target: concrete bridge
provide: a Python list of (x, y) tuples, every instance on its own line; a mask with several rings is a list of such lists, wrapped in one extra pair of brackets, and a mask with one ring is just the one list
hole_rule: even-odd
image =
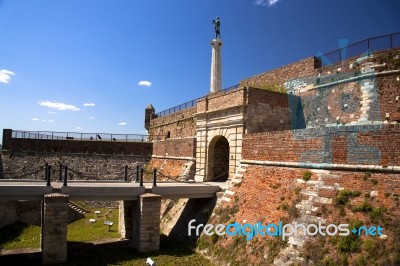
[(0, 200), (42, 200), (42, 228), (41, 245), (43, 264), (66, 263), (67, 254), (68, 200), (120, 200), (119, 223), (119, 229), (122, 237), (132, 239), (132, 245), (140, 252), (148, 252), (158, 250), (160, 242), (160, 214), (162, 198), (211, 198), (216, 196), (216, 192), (220, 191), (220, 184), (214, 183), (158, 182), (155, 187), (153, 183), (143, 183), (127, 182), (69, 181), (67, 186), (63, 186), (63, 182), (54, 182), (49, 186), (43, 181), (17, 180), (0, 180)]

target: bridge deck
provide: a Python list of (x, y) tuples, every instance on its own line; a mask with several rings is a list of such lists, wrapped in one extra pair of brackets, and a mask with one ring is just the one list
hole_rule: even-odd
[(141, 194), (148, 192), (160, 195), (164, 198), (210, 198), (215, 197), (216, 193), (221, 189), (219, 183), (194, 183), (172, 182), (158, 182), (156, 186), (151, 183), (145, 183), (142, 188), (139, 183), (129, 182), (110, 182), (88, 181), (69, 181), (67, 186), (63, 186), (63, 182), (53, 182), (50, 186), (46, 186), (45, 181), (34, 181), (0, 180), (0, 200), (42, 200), (43, 195), (54, 192), (64, 193), (69, 195), (71, 199), (92, 200), (137, 200)]

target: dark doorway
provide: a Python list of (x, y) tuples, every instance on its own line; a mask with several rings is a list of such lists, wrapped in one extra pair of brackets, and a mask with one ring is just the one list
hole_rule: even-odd
[(229, 149), (230, 149), (228, 140), (222, 136), (216, 136), (211, 140), (209, 147), (208, 167), (207, 176), (207, 180), (212, 181), (223, 182), (227, 180), (229, 176)]

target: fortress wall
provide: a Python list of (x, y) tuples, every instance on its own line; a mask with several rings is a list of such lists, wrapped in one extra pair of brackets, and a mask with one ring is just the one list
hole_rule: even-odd
[(196, 134), (196, 120), (195, 115), (196, 111), (196, 107), (192, 107), (172, 114), (153, 119), (150, 122), (150, 127), (149, 131), (151, 139), (163, 140), (167, 139), (167, 133), (170, 132), (170, 138), (177, 138), (194, 137)]
[[(4, 149), (15, 151), (49, 152), (76, 153), (103, 154), (116, 154), (133, 155), (145, 157), (151, 156), (152, 152), (152, 143), (140, 142), (130, 142), (108, 141), (95, 141), (73, 140), (60, 140), (38, 139), (11, 138), (4, 142)], [(7, 129), (3, 130), (7, 132)]]
[(245, 97), (246, 97), (246, 89), (242, 87), (240, 88), (225, 92), (223, 91), (207, 95), (199, 100), (198, 99), (197, 106), (197, 113), (209, 112), (222, 110), (238, 106), (244, 105), (246, 101)]
[(253, 134), (245, 135), (243, 141), (242, 156), (243, 160), (254, 160), (280, 162), (285, 162), (319, 164), (339, 164), (362, 165), (372, 165), (385, 167), (392, 166), (400, 166), (400, 125), (380, 125), (374, 126), (347, 126), (331, 127), (264, 133)]
[[(293, 111), (296, 104), (296, 100), (293, 98), (298, 98), (297, 96), (281, 93), (255, 88), (248, 88), (247, 99), (247, 103), (245, 116), (247, 133), (249, 134), (261, 132), (274, 131), (288, 130), (292, 128), (292, 121), (295, 128), (296, 119), (291, 119), (291, 115), (289, 107), (289, 96), (291, 99), (291, 104)], [(301, 102), (297, 100), (297, 105)]]
[(196, 138), (185, 138), (183, 139), (170, 139), (162, 141), (154, 141), (153, 144), (153, 155), (160, 156), (184, 157), (195, 157), (196, 147)]
[(4, 172), (4, 178), (23, 178), (44, 180), (44, 168), (46, 162), (53, 167), (51, 175), (54, 179), (59, 177), (59, 164), (67, 165), (69, 169), (68, 174), (68, 178), (73, 179), (79, 179), (83, 180), (88, 179), (119, 180), (124, 180), (124, 175), (125, 165), (128, 165), (128, 179), (136, 178), (136, 165), (142, 165), (149, 160), (145, 157), (141, 157), (121, 155), (101, 155), (54, 153), (13, 152), (13, 153), (3, 151), (2, 157)]

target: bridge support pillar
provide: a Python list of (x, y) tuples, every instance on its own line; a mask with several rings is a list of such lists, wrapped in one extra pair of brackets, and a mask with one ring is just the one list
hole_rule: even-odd
[(120, 201), (119, 204), (119, 232), (122, 238), (128, 239), (132, 239), (133, 235), (133, 218), (134, 214), (133, 212), (135, 204), (135, 201)]
[(41, 239), (42, 261), (44, 265), (50, 264), (63, 263), (67, 261), (67, 237), (68, 215), (68, 206), (69, 196), (65, 194), (54, 193), (44, 195), (44, 199), (42, 207), (42, 230)]
[(161, 196), (159, 195), (148, 193), (140, 195), (139, 201), (136, 201), (134, 205), (133, 222), (133, 245), (138, 251), (143, 253), (155, 251), (159, 250), (160, 242), (160, 222), (161, 200)]

